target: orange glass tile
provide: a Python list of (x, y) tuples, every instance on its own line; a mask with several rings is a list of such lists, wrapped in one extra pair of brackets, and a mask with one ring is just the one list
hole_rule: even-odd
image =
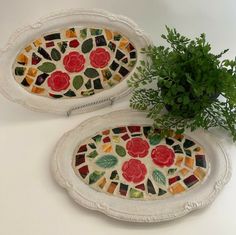
[(186, 168), (182, 168), (180, 171), (180, 173), (184, 176), (190, 171)]
[(104, 135), (109, 135), (110, 134), (110, 130), (106, 130), (101, 133)]
[(175, 133), (174, 138), (178, 140), (182, 140), (184, 137), (185, 136), (180, 134), (176, 134)]
[(33, 86), (32, 91), (34, 93), (39, 94), (41, 93), (46, 89), (42, 88), (41, 88)]
[(102, 147), (103, 152), (109, 153), (112, 152), (112, 145), (110, 144), (103, 144)]
[(106, 37), (108, 41), (112, 39), (113, 36), (111, 31), (106, 29), (105, 30)]
[(25, 50), (27, 52), (29, 52), (32, 48), (32, 46), (30, 45), (26, 47)]
[(129, 40), (125, 38), (122, 38), (121, 42), (120, 40), (119, 48), (123, 50), (124, 48), (125, 50), (125, 48), (129, 42)]
[(35, 46), (35, 47), (39, 47), (42, 43), (42, 40), (40, 39), (35, 40), (33, 43)]
[(176, 165), (177, 166), (181, 166), (182, 162), (184, 158), (183, 156), (178, 155), (176, 158), (175, 166)]
[(206, 173), (202, 168), (198, 167), (194, 172), (194, 174), (199, 180), (203, 180), (204, 176), (205, 178)]
[(34, 77), (37, 75), (37, 71), (39, 71), (35, 68), (32, 67), (28, 69), (27, 75)]
[(174, 185), (169, 188), (169, 191), (173, 194), (177, 194), (185, 191), (185, 189), (183, 185), (180, 183), (178, 183)]
[(185, 157), (185, 166), (186, 166), (192, 169), (194, 164), (194, 159), (190, 157)]
[(28, 57), (26, 55), (22, 54), (20, 54), (17, 58), (17, 62), (19, 63), (28, 64)]
[(69, 38), (77, 37), (77, 35), (74, 29), (70, 29), (66, 31), (66, 37)]
[(112, 182), (109, 186), (107, 192), (112, 194), (114, 192), (116, 188), (118, 183)]
[(27, 76), (25, 78), (28, 84), (31, 85), (32, 84), (34, 80), (31, 78)]
[(106, 178), (102, 178), (99, 182), (98, 185), (101, 189), (105, 186), (106, 182)]

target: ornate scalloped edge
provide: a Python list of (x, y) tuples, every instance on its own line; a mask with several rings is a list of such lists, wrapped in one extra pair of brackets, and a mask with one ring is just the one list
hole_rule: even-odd
[[(216, 182), (214, 188), (210, 194), (204, 200), (200, 201), (187, 201), (181, 210), (174, 213), (170, 213), (162, 216), (144, 215), (133, 215), (135, 214), (121, 212), (108, 207), (106, 203), (98, 203), (94, 202), (83, 196), (74, 189), (72, 184), (65, 179), (58, 170), (57, 153), (59, 147), (64, 141), (67, 137), (73, 133), (74, 129), (64, 134), (56, 145), (54, 154), (52, 160), (51, 168), (54, 176), (58, 184), (62, 187), (66, 189), (68, 193), (73, 199), (75, 201), (82, 206), (92, 210), (96, 210), (101, 212), (115, 219), (131, 222), (144, 222), (148, 223), (161, 222), (172, 220), (179, 218), (195, 210), (203, 208), (211, 204), (215, 199), (219, 193), (223, 188), (229, 181), (231, 177), (232, 171), (231, 165), (231, 161), (227, 152), (223, 147), (221, 141), (211, 133), (208, 131), (203, 130), (204, 133), (214, 140), (216, 144), (222, 151), (226, 164), (226, 169), (224, 174), (222, 178)], [(108, 112), (108, 114), (96, 116), (85, 121), (75, 128), (79, 131), (83, 130), (87, 124), (96, 120), (105, 118), (111, 115)], [(123, 111), (128, 111), (126, 110), (116, 111), (111, 113), (115, 115)], [(133, 112), (135, 116), (136, 111), (130, 111), (128, 112)]]
[[(45, 16), (38, 19), (35, 23), (29, 24), (17, 29), (9, 38), (8, 41), (4, 47), (0, 48), (0, 57), (4, 56), (4, 53), (11, 49), (14, 44), (17, 40), (21, 34), (30, 31), (40, 28), (48, 21), (58, 18), (63, 17), (70, 15), (78, 15), (76, 14), (84, 15), (82, 14), (89, 15), (94, 15), (106, 17), (108, 19), (113, 22), (121, 22), (129, 27), (133, 28), (138, 36), (143, 38), (148, 45), (152, 44), (151, 37), (144, 32), (144, 30), (140, 29), (138, 25), (132, 20), (126, 16), (113, 14), (101, 9), (94, 9), (78, 8), (76, 9), (62, 10), (53, 12)], [(78, 113), (83, 113), (89, 111), (92, 107), (103, 108), (108, 105), (112, 105), (115, 101), (130, 94), (131, 90), (129, 87), (125, 92), (120, 93), (119, 95), (115, 96), (105, 99), (100, 99), (93, 102), (88, 103), (85, 105), (78, 105), (71, 108), (66, 111), (65, 115), (66, 113), (68, 117), (72, 112), (76, 111)], [(33, 111), (42, 112), (40, 108), (27, 103), (27, 102), (16, 98), (11, 96), (5, 91), (3, 87), (0, 86), (0, 93), (6, 98), (11, 101), (19, 104)], [(52, 113), (51, 110), (42, 110), (48, 113)], [(60, 114), (60, 112), (56, 112), (52, 112)]]

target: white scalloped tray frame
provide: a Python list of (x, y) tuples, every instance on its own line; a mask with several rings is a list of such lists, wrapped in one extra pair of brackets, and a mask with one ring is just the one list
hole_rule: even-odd
[(100, 211), (107, 215), (116, 219), (134, 222), (158, 222), (170, 220), (183, 216), (194, 210), (202, 208), (212, 203), (225, 184), (229, 181), (231, 174), (231, 165), (228, 157), (219, 140), (210, 133), (206, 131), (200, 130), (193, 132), (185, 133), (204, 147), (210, 163), (211, 168), (208, 177), (203, 183), (188, 191), (178, 195), (173, 196), (160, 200), (140, 201), (120, 198), (96, 191), (87, 185), (76, 176), (72, 167), (72, 160), (74, 151), (77, 145), (83, 140), (99, 131), (112, 127), (123, 125), (146, 124), (152, 124), (151, 120), (146, 118), (146, 114), (134, 111), (126, 110), (120, 110), (104, 115), (91, 118), (81, 124), (74, 129), (66, 133), (59, 141), (56, 147), (52, 163), (52, 170), (57, 181), (62, 187), (66, 189), (70, 196), (79, 204), (87, 208)]
[(80, 113), (90, 111), (110, 105), (116, 100), (129, 94), (130, 90), (127, 85), (127, 78), (113, 88), (101, 92), (90, 97), (56, 100), (50, 99), (46, 97), (41, 97), (30, 93), (24, 90), (14, 79), (12, 73), (12, 65), (18, 52), (28, 43), (43, 34), (63, 27), (74, 26), (106, 27), (120, 32), (130, 39), (134, 44), (137, 50), (137, 61), (136, 65), (129, 75), (129, 78), (131, 76), (137, 66), (139, 66), (140, 61), (145, 59), (144, 55), (140, 53), (140, 49), (149, 45), (152, 44), (148, 36), (131, 20), (126, 17), (119, 15), (115, 15), (102, 10), (89, 9), (75, 9), (71, 10), (66, 10), (51, 14), (46, 17), (40, 19), (36, 22), (19, 29), (14, 33), (5, 47), (0, 50), (0, 91), (4, 96), (10, 100), (20, 104), (32, 110), (60, 114), (66, 114), (68, 115), (73, 112)]

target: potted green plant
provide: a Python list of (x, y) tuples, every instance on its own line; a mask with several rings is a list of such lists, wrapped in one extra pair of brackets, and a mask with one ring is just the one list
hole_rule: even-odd
[(147, 61), (142, 61), (136, 72), (129, 81), (129, 85), (133, 88), (133, 94), (130, 102), (130, 106), (135, 109), (148, 111), (148, 116), (154, 120), (154, 128), (160, 129), (160, 133), (162, 137), (168, 134), (170, 129), (174, 129), (177, 133), (181, 133), (188, 128), (192, 131), (198, 128), (208, 129), (214, 127), (221, 127), (230, 132), (234, 140), (236, 140), (236, 60), (222, 60), (221, 57), (229, 50), (225, 50), (218, 55), (211, 53), (211, 46), (206, 40), (205, 34), (201, 34), (199, 37), (192, 40), (180, 34), (174, 29), (167, 28), (167, 34), (160, 36), (166, 40), (170, 47), (158, 46), (153, 46), (143, 49), (143, 53), (147, 55)]

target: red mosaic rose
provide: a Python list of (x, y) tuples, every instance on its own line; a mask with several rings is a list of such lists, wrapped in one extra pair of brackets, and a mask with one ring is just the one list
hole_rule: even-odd
[(149, 145), (147, 141), (142, 139), (143, 138), (134, 138), (130, 140), (129, 140), (126, 145), (126, 148), (130, 156), (135, 157), (135, 158), (138, 157), (142, 158), (147, 156), (149, 148)]
[(110, 59), (110, 55), (108, 51), (107, 51), (103, 48), (97, 48), (97, 49), (91, 52), (90, 55), (90, 62), (93, 67), (98, 68), (103, 68), (109, 63)]
[(52, 73), (50, 77), (49, 77), (47, 81), (48, 85), (53, 91), (57, 91), (58, 92), (64, 90), (68, 88), (70, 84), (70, 78), (68, 74), (60, 71), (55, 71), (57, 72)]
[(139, 160), (135, 159), (131, 159), (131, 160), (124, 162), (123, 166), (122, 167), (122, 173), (123, 177), (129, 182), (138, 183), (144, 180), (147, 172), (146, 166)]
[(72, 52), (71, 52), (64, 57), (63, 62), (65, 69), (69, 72), (79, 72), (83, 70), (84, 68), (85, 63), (85, 59), (83, 55), (78, 52), (74, 51)]
[(167, 166), (167, 167), (171, 166), (174, 162), (175, 154), (172, 150), (164, 145), (160, 145), (156, 147), (152, 150), (151, 156), (153, 161), (156, 165), (157, 165), (161, 167)]

